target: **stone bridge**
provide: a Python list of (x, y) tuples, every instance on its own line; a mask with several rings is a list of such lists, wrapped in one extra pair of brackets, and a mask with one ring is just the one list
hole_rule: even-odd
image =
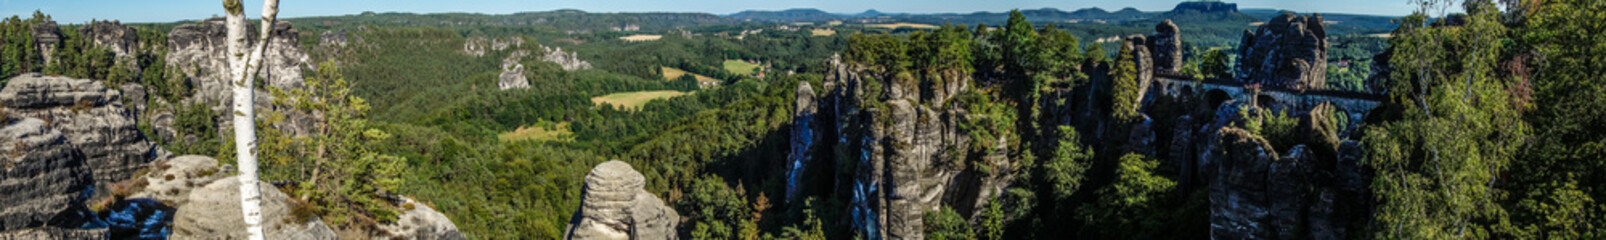
[(1155, 73), (1153, 82), (1147, 91), (1157, 91), (1171, 97), (1203, 95), (1209, 106), (1217, 106), (1229, 100), (1244, 102), (1253, 102), (1262, 107), (1276, 111), (1288, 110), (1291, 115), (1304, 112), (1324, 102), (1331, 102), (1337, 110), (1342, 111), (1352, 119), (1362, 119), (1385, 100), (1385, 96), (1368, 93), (1326, 90), (1308, 90), (1303, 92), (1279, 88), (1263, 87), (1256, 93), (1244, 84), (1225, 80), (1197, 80), (1178, 74)]

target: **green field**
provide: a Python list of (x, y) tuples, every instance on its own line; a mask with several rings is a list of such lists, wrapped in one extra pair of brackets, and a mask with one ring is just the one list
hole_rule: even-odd
[(520, 127), (516, 130), (502, 133), (498, 135), (498, 139), (505, 142), (534, 140), (541, 141), (573, 141), (574, 138), (573, 133), (569, 128), (569, 122), (561, 122), (547, 126), (540, 126), (551, 122), (544, 122), (546, 123)]
[(721, 82), (718, 80), (713, 78), (698, 74), (693, 73), (689, 73), (683, 70), (677, 68), (667, 67), (660, 67), (665, 80), (674, 80), (686, 74), (692, 74), (696, 78), (698, 82)]
[(652, 100), (657, 99), (665, 99), (690, 94), (689, 92), (685, 92), (669, 90), (664, 90), (660, 91), (645, 91), (617, 93), (591, 98), (592, 102), (598, 105), (609, 104), (622, 109), (632, 109), (639, 110), (639, 107)]
[(733, 60), (727, 59), (723, 64), (724, 69), (734, 74), (745, 75), (752, 74), (758, 66), (757, 64), (749, 63), (744, 61), (738, 60)]

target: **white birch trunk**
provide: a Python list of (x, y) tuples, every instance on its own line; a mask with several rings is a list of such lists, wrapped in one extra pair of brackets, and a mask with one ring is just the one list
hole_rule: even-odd
[(256, 153), (256, 141), (254, 121), (254, 96), (253, 83), (262, 60), (277, 14), (277, 0), (264, 0), (262, 14), (260, 36), (255, 46), (248, 46), (245, 18), (240, 0), (223, 0), (227, 15), (226, 19), (228, 60), (230, 66), (233, 95), (233, 128), (240, 185), (241, 207), (249, 240), (260, 240), (265, 238), (262, 226), (261, 200)]

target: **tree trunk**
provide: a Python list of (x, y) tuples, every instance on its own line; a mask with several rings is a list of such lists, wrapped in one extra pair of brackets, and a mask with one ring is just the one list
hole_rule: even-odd
[(256, 143), (254, 120), (254, 91), (252, 86), (264, 54), (277, 14), (277, 0), (264, 0), (262, 14), (260, 36), (255, 46), (247, 46), (247, 32), (243, 6), (240, 0), (223, 0), (224, 6), (227, 13), (226, 19), (228, 60), (230, 66), (233, 95), (233, 124), (235, 139), (236, 156), (239, 172), (241, 205), (244, 221), (247, 225), (248, 238), (252, 240), (260, 240), (265, 238), (262, 226), (261, 199), (257, 170)]

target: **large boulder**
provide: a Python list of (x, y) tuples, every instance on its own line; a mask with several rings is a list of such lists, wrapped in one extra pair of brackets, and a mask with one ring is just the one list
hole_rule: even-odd
[(0, 231), (42, 226), (72, 206), (81, 205), (84, 199), (82, 195), (93, 182), (91, 169), (85, 158), (59, 131), (49, 128), (44, 121), (36, 118), (3, 120), (10, 123), (0, 128), (0, 194), (0, 227)]
[(60, 77), (45, 76), (34, 73), (21, 75), (10, 80), (6, 87), (0, 91), (0, 104), (10, 115), (42, 119), (47, 127), (58, 130), (88, 159), (88, 165), (93, 169), (95, 182), (99, 185), (128, 179), (136, 171), (143, 168), (150, 162), (160, 157), (158, 147), (147, 140), (137, 127), (135, 114), (119, 104), (121, 95), (117, 90), (108, 89), (98, 81)]
[(643, 189), (646, 178), (625, 162), (616, 160), (599, 164), (586, 177), (581, 202), (582, 207), (575, 212), (564, 234), (566, 239), (676, 239), (675, 228), (680, 219), (678, 214), (656, 197)]
[(442, 213), (423, 203), (404, 197), (400, 202), (405, 211), (393, 222), (383, 224), (377, 227), (391, 238), (387, 238), (383, 236), (375, 236), (374, 239), (388, 239), (395, 238), (418, 239), (457, 240), (467, 239), (449, 218)]
[(216, 160), (207, 156), (187, 155), (156, 162), (147, 174), (136, 177), (134, 181), (143, 181), (145, 186), (142, 191), (132, 194), (129, 198), (145, 198), (152, 199), (176, 206), (181, 206), (188, 203), (191, 191), (198, 187), (203, 187), (223, 177), (227, 169), (220, 168)]
[[(175, 206), (178, 210), (174, 217), (172, 239), (246, 239), (246, 225), (243, 220), (240, 202), (240, 182), (237, 177), (227, 177), (215, 180), (201, 188), (193, 189), (186, 204)], [(288, 196), (269, 184), (264, 182), (259, 185), (261, 190), (262, 226), (268, 239), (337, 239), (336, 232), (317, 218), (298, 219), (291, 211), (297, 203)]]
[(1248, 84), (1260, 84), (1266, 87), (1300, 90), (1317, 90), (1325, 88), (1325, 78), (1328, 41), (1321, 15), (1299, 16), (1290, 13), (1285, 13), (1275, 17), (1254, 31), (1244, 31), (1235, 68), (1237, 81)]

